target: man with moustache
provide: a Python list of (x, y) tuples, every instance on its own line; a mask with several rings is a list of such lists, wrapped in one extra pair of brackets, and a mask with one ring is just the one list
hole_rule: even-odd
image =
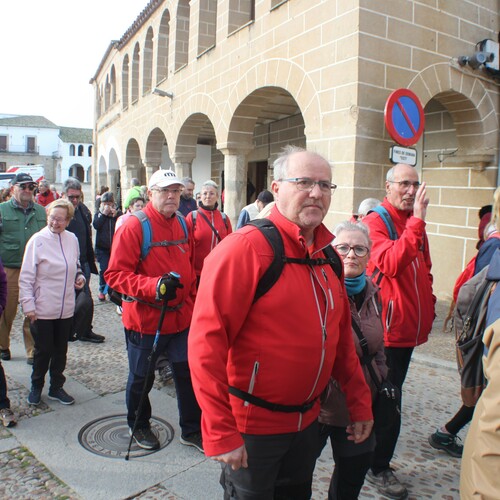
[(286, 498), (309, 499), (317, 449), (319, 398), (332, 374), (339, 382), (347, 397), (351, 422), (346, 431), (354, 442), (362, 442), (369, 436), (372, 427), (371, 396), (363, 376), (351, 337), (350, 312), (343, 282), (325, 259), (324, 248), (331, 244), (333, 236), (321, 222), (328, 211), (335, 186), (331, 181), (331, 166), (322, 156), (289, 145), (274, 163), (272, 191), (277, 202), (269, 216), (282, 238), (286, 257), (296, 259), (293, 263), (286, 263), (276, 282), (265, 294), (253, 301), (259, 282), (273, 259), (273, 250), (260, 230), (250, 224), (225, 238), (205, 259), (189, 337), (189, 359), (195, 393), (202, 409), (202, 432), (205, 454), (222, 464), (221, 483), (225, 491), (224, 498), (261, 499)]
[[(11, 181), (11, 196), (10, 200), (0, 204), (0, 255), (5, 271), (7, 279), (7, 302), (0, 319), (0, 360), (7, 361), (11, 359), (10, 344), (10, 336), (13, 323), (18, 309), (19, 289), (18, 285), (21, 265), (26, 245), (31, 236), (46, 226), (46, 215), (45, 210), (41, 205), (34, 203), (34, 192), (36, 185), (31, 176), (22, 172), (17, 174)], [(34, 341), (30, 331), (30, 321), (24, 317), (23, 328), (23, 335), (28, 364), (33, 365), (34, 347)]]
[[(397, 239), (391, 239), (390, 232), (380, 213), (373, 211), (363, 219), (363, 223), (368, 226), (373, 244), (367, 273), (377, 275), (376, 280), (380, 280), (386, 361), (389, 369), (388, 379), (401, 390), (408, 370), (414, 347), (426, 342), (435, 316), (434, 309), (436, 300), (432, 290), (431, 261), (427, 236), (425, 230), (425, 219), (429, 200), (426, 196), (426, 184), (419, 182), (418, 174), (414, 167), (404, 164), (397, 164), (388, 171), (386, 179), (386, 196), (381, 205), (387, 212), (397, 235)], [(399, 482), (390, 466), (399, 435), (401, 422), (398, 418), (395, 425), (382, 435), (376, 433), (377, 443), (371, 469), (367, 475), (368, 481), (377, 486), (379, 492), (391, 498), (400, 499), (406, 498), (408, 493), (405, 487)]]

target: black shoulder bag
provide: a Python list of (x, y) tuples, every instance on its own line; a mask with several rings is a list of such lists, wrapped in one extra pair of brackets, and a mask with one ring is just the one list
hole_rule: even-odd
[(374, 369), (372, 363), (374, 356), (369, 354), (367, 341), (358, 325), (352, 317), (352, 326), (358, 338), (363, 354), (361, 360), (361, 364), (366, 366), (377, 390), (377, 396), (373, 404), (372, 408), (374, 419), (374, 428), (376, 433), (382, 432), (386, 429), (390, 428), (400, 420), (400, 415), (401, 393), (398, 387), (386, 379), (380, 382)]

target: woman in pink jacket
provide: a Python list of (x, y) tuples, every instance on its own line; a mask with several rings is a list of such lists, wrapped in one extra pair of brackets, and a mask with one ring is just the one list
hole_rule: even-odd
[(33, 370), (31, 378), (32, 384), (28, 400), (29, 405), (39, 405), (46, 373), (50, 370), (50, 386), (48, 394), (49, 399), (56, 400), (65, 405), (74, 404), (74, 398), (66, 393), (63, 387), (65, 380), (63, 373), (66, 365), (67, 346), (72, 330), (75, 301), (75, 289), (82, 289), (86, 281), (79, 265), (79, 245), (76, 236), (65, 229), (74, 215), (73, 205), (65, 199), (58, 199), (47, 207), (47, 226), (31, 237), (26, 246), (19, 281), (19, 298), (25, 315), (30, 321), (30, 327), (35, 343)]

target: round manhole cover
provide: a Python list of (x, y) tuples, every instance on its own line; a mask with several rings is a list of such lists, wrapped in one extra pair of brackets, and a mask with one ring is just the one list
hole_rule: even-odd
[[(87, 450), (98, 455), (111, 458), (125, 458), (130, 440), (129, 428), (127, 422), (126, 414), (119, 414), (102, 417), (92, 421), (87, 424), (79, 431), (78, 438), (80, 444)], [(161, 449), (169, 445), (174, 436), (174, 428), (166, 421), (156, 417), (151, 417), (151, 426), (152, 432), (158, 437)], [(130, 458), (139, 457), (154, 453), (159, 450), (146, 450), (141, 448), (133, 441), (130, 452)]]

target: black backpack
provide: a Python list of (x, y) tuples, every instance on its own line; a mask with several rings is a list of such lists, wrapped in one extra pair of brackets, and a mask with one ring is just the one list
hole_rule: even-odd
[(322, 258), (313, 259), (307, 258), (301, 259), (285, 257), (284, 252), (284, 247), (282, 238), (278, 230), (272, 221), (268, 219), (256, 219), (249, 222), (248, 225), (252, 225), (259, 229), (270, 245), (273, 250), (274, 256), (273, 261), (260, 280), (256, 290), (253, 302), (255, 302), (272, 288), (281, 275), (283, 268), (286, 263), (295, 263), (309, 265), (320, 265), (329, 264), (339, 279), (342, 274), (343, 266), (339, 256), (332, 246), (329, 245), (323, 249), (326, 259)]

